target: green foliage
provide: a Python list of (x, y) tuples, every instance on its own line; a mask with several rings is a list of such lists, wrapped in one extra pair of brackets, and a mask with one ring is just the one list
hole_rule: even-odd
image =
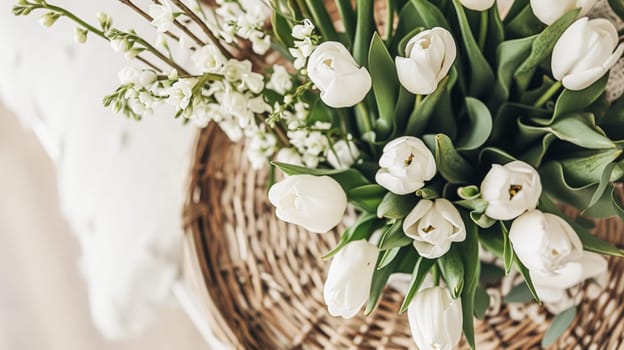
[(396, 72), (394, 61), (378, 34), (375, 32), (371, 40), (368, 58), (373, 85), (373, 89), (378, 108), (379, 116), (377, 123), (377, 131), (381, 138), (388, 135), (390, 131), (395, 125), (395, 120), (394, 109), (396, 105), (400, 84)]
[(541, 344), (543, 348), (547, 348), (554, 344), (557, 339), (566, 332), (566, 331), (572, 324), (576, 317), (577, 312), (576, 305), (560, 313), (553, 318), (550, 328), (548, 329), (543, 338)]

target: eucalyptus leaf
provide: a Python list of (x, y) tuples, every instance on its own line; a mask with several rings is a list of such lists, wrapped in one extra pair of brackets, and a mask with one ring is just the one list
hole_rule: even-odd
[(503, 301), (506, 303), (527, 303), (533, 300), (533, 296), (527, 284), (523, 282), (512, 288), (506, 296), (504, 296)]
[(545, 348), (549, 347), (555, 343), (558, 338), (566, 332), (573, 322), (576, 317), (577, 311), (576, 306), (572, 306), (571, 308), (567, 309), (559, 314), (553, 318), (550, 328), (547, 330), (541, 343), (542, 347)]
[(435, 260), (432, 260), (421, 257), (420, 256), (417, 262), (412, 273), (412, 276), (408, 290), (399, 311), (399, 314), (406, 312), (413, 298), (420, 288), (426, 277), (431, 269), (435, 263)]

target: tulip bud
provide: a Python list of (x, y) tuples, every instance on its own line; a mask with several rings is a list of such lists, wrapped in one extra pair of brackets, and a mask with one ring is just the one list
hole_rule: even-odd
[(321, 44), (313, 51), (309, 59), (307, 67), (308, 75), (313, 83), (318, 87), (321, 92), (321, 98), (324, 103), (331, 107), (337, 108), (353, 106), (362, 101), (371, 88), (372, 84), (371, 76), (365, 67), (360, 67), (345, 46), (338, 42), (328, 41)]
[(357, 240), (349, 243), (335, 255), (330, 265), (327, 278), (324, 287), (324, 299), (330, 314), (335, 317), (342, 317), (346, 319), (352, 318), (357, 314), (368, 299), (373, 275), (379, 253), (378, 248), (374, 245), (369, 243), (365, 240)]
[(358, 149), (355, 144), (351, 141), (340, 140), (333, 144), (333, 150), (330, 149), (327, 154), (327, 161), (333, 168), (338, 169), (348, 169), (359, 158), (360, 154)]
[(530, 0), (530, 5), (535, 16), (542, 22), (547, 25), (550, 25), (575, 8), (580, 8), (580, 16), (585, 16), (595, 4), (598, 0), (547, 0), (549, 1), (541, 0)]
[(404, 220), (403, 225), (403, 230), (406, 235), (414, 240), (413, 244), (415, 248), (422, 257), (430, 259), (435, 259), (440, 257), (447, 253), (451, 246), (452, 242), (460, 242), (465, 240), (466, 236), (465, 226), (460, 214), (453, 204), (445, 199), (441, 198), (434, 201), (428, 200), (421, 200)]
[(417, 34), (407, 42), (405, 50), (406, 57), (395, 57), (397, 73), (401, 85), (414, 94), (427, 95), (433, 93), (437, 88), (439, 82), (446, 77), (456, 58), (456, 46), (451, 33), (445, 29), (440, 27), (436, 27), (432, 29), (423, 31)]
[(576, 91), (585, 89), (597, 81), (608, 72), (624, 53), (624, 44), (618, 45), (619, 39), (617, 30), (613, 24), (605, 19), (596, 19), (590, 20), (585, 17), (578, 20), (567, 29), (556, 43), (553, 51), (551, 64), (553, 76), (562, 83), (565, 88)]
[(536, 208), (542, 189), (541, 181), (539, 175), (535, 169), (527, 163), (520, 161), (514, 161), (502, 166), (498, 164), (494, 164), (484, 179), (481, 185), (481, 195), (484, 200), (488, 202), (485, 214), (489, 217), (496, 220), (511, 220), (526, 211)]
[(495, 1), (496, 0), (460, 0), (461, 4), (465, 7), (472, 10), (479, 11), (484, 11), (490, 8), (494, 5)]
[(424, 186), (424, 182), (432, 179), (436, 173), (436, 167), (435, 160), (432, 153), (420, 139), (410, 136), (404, 136), (393, 140), (384, 147), (382, 156), (379, 161), (380, 169), (376, 175), (376, 182), (383, 187), (396, 194), (401, 195), (412, 193)]
[(516, 218), (512, 224), (509, 234), (509, 238), (516, 255), (529, 270), (547, 274), (553, 274), (558, 272), (570, 262), (577, 261), (583, 256), (583, 246), (577, 234), (567, 222), (559, 216), (542, 212), (538, 210), (532, 210)]
[(301, 226), (312, 232), (319, 233), (327, 232), (339, 224), (343, 218), (347, 203), (347, 197), (340, 184), (329, 176), (295, 175), (286, 178), (272, 186), (268, 194), (269, 200), (276, 208), (276, 215), (281, 220)]
[(459, 342), (461, 338), (463, 324), (461, 303), (460, 299), (452, 299), (448, 290), (443, 287), (433, 287), (421, 291), (415, 296), (408, 308), (408, 319), (412, 336), (419, 349), (453, 350)]

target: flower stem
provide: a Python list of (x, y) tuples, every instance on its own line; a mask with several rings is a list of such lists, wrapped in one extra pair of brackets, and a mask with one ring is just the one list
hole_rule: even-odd
[(172, 0), (174, 4), (180, 8), (184, 13), (200, 27), (209, 38), (213, 44), (217, 47), (222, 54), (228, 59), (233, 58), (233, 55), (223, 46), (219, 40), (205, 23), (187, 6), (180, 0)]
[[(144, 18), (149, 22), (152, 22), (153, 18), (130, 0), (117, 0), (120, 2), (125, 5), (129, 7), (138, 14)], [(168, 31), (164, 33), (164, 34), (175, 40), (179, 42), (180, 39), (174, 34), (169, 31)]]
[(559, 91), (562, 86), (562, 81), (558, 81), (552, 85), (538, 100), (534, 105), (535, 107), (539, 108), (543, 106)]
[(480, 30), (479, 35), (479, 39), (478, 44), (481, 51), (485, 50), (484, 49), (487, 36), (489, 22), (488, 11), (482, 11), (481, 14)]
[(394, 26), (394, 10), (395, 0), (387, 0), (386, 5), (386, 11), (385, 34), (385, 40), (387, 45), (389, 44), (392, 37)]
[(358, 121), (359, 132), (361, 136), (371, 131), (372, 131), (372, 126), (371, 122), (366, 106), (364, 102), (361, 102), (356, 105), (356, 117)]
[(435, 264), (432, 269), (432, 276), (433, 282), (435, 286), (439, 286), (440, 284), (440, 272), (439, 267)]

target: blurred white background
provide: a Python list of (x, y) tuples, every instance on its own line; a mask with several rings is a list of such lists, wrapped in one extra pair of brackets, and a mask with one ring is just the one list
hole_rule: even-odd
[(207, 349), (205, 343), (187, 316), (177, 307), (164, 306), (155, 322), (150, 325), (144, 334), (122, 341), (108, 341), (96, 330), (90, 317), (85, 282), (81, 276), (77, 262), (80, 254), (78, 243), (60, 213), (56, 178), (53, 166), (32, 131), (23, 129), (17, 118), (0, 105), (0, 349), (21, 350), (85, 350), (116, 349), (120, 350), (151, 349)]

